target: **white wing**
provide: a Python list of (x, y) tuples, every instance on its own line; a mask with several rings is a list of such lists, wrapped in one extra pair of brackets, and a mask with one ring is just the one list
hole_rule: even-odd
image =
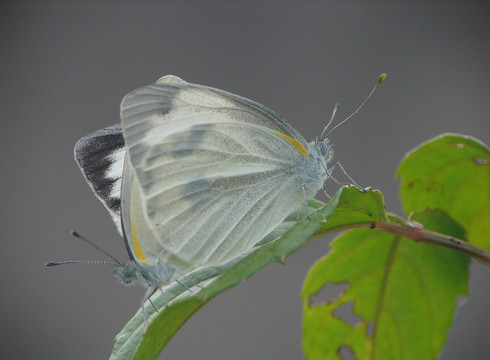
[(302, 136), (274, 112), (255, 102), (220, 90), (179, 81), (161, 82), (133, 91), (124, 98), (121, 105), (121, 118), (130, 161), (138, 180), (132, 186), (139, 186), (147, 225), (156, 236), (137, 239), (147, 258), (169, 252), (195, 267), (218, 264), (236, 256), (262, 239), (303, 202), (302, 181), (297, 165), (307, 162), (306, 142)]
[(109, 211), (115, 223), (118, 230), (122, 236), (120, 212), (121, 196), (121, 180), (123, 172), (124, 161), (126, 152), (122, 130), (120, 125), (113, 125), (113, 126), (99, 130), (80, 139), (75, 146), (74, 152), (75, 158), (86, 180), (96, 195)]

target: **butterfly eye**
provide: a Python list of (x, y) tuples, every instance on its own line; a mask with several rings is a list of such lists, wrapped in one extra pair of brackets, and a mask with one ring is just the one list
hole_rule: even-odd
[(128, 284), (132, 283), (133, 279), (135, 279), (137, 275), (134, 266), (130, 261), (129, 263), (122, 267), (117, 268), (116, 273), (116, 274), (124, 284)]
[(324, 140), (325, 141), (320, 142), (319, 145), (319, 151), (321, 155), (323, 158), (327, 158), (329, 155), (330, 148), (330, 144)]

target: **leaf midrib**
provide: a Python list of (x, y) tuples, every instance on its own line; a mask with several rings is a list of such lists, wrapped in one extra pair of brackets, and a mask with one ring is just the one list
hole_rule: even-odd
[(377, 337), (376, 335), (378, 328), (379, 319), (384, 305), (386, 290), (391, 269), (393, 265), (395, 258), (396, 252), (401, 240), (401, 236), (397, 236), (393, 242), (389, 255), (385, 273), (383, 277), (381, 289), (380, 293), (380, 297), (374, 318), (373, 344), (370, 359), (375, 360), (376, 358), (375, 354)]

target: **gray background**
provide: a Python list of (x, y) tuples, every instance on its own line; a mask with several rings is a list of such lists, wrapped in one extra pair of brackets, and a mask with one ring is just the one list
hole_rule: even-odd
[[(388, 2), (183, 2), (14, 2), (1, 4), (0, 61), (1, 261), (0, 358), (34, 359), (104, 359), (109, 357), (114, 336), (134, 313), (145, 290), (139, 287), (124, 288), (112, 275), (112, 268), (100, 266), (43, 267), (46, 260), (99, 259), (103, 256), (68, 234), (73, 227), (123, 260), (127, 258), (124, 247), (104, 207), (93, 196), (73, 160), (72, 149), (77, 139), (93, 131), (118, 122), (119, 102), (131, 89), (152, 83), (162, 75), (174, 74), (192, 82), (218, 87), (256, 100), (279, 112), (308, 139), (318, 136), (336, 102), (341, 104), (337, 121), (349, 115), (369, 92), (382, 71), (389, 77), (357, 117), (331, 134), (337, 158), (358, 183), (383, 190), (388, 210), (401, 214), (395, 168), (407, 150), (442, 132), (462, 132), (489, 141), (489, 44), (488, 9), (481, 3), (435, 2), (392, 3)], [(302, 359), (300, 285), (310, 265), (328, 249), (328, 239), (316, 239), (288, 259), (285, 266), (273, 263), (246, 282), (218, 296), (194, 316), (173, 339), (161, 358), (172, 359)], [(489, 268), (472, 263), (469, 300), (458, 312), (441, 359), (490, 359)], [(327, 185), (332, 195), (338, 186), (332, 182)]]

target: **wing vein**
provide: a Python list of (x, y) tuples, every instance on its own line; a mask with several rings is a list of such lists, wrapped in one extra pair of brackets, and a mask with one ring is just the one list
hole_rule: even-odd
[[(206, 259), (207, 262), (216, 252), (223, 243), (233, 231), (236, 227), (245, 217), (248, 214), (255, 208), (253, 207), (259, 206), (259, 202), (268, 196), (272, 193), (279, 194), (283, 187), (287, 185), (291, 181), (295, 178), (291, 178), (286, 181), (278, 188), (274, 188), (268, 192), (264, 194), (253, 204), (249, 207), (247, 211), (243, 213), (241, 217), (237, 220), (234, 226), (222, 237), (223, 241), (221, 243), (216, 242), (216, 244), (212, 251), (209, 254)], [(254, 221), (250, 221), (250, 223), (246, 230), (248, 230), (253, 223), (255, 223), (255, 219), (256, 219), (266, 210), (265, 206), (255, 217), (254, 215)], [(203, 244), (208, 241), (210, 234), (206, 240)], [(257, 239), (257, 243), (258, 242), (263, 239)], [(242, 230), (243, 235), (246, 231)]]

